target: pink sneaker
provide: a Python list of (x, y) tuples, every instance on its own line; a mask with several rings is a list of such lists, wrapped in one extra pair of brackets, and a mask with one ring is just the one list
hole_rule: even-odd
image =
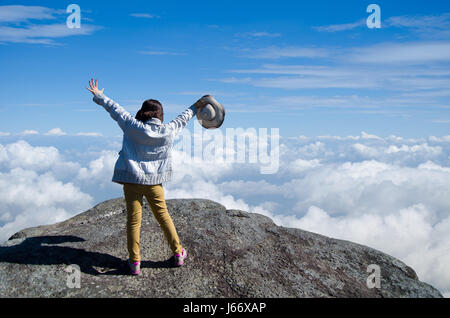
[(179, 267), (183, 265), (185, 260), (187, 256), (187, 253), (185, 249), (183, 247), (181, 254), (176, 254), (175, 257), (175, 266)]
[(139, 275), (140, 273), (140, 262), (137, 262), (131, 263), (129, 259), (127, 262), (128, 264), (132, 275)]

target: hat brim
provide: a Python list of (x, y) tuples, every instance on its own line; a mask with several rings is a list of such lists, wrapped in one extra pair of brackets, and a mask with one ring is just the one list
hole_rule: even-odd
[(209, 104), (213, 107), (215, 112), (215, 116), (214, 119), (210, 120), (206, 120), (197, 115), (197, 118), (199, 122), (204, 128), (209, 129), (214, 129), (218, 128), (223, 124), (225, 117), (225, 111), (224, 107), (211, 96), (210, 95), (207, 99), (208, 103)]

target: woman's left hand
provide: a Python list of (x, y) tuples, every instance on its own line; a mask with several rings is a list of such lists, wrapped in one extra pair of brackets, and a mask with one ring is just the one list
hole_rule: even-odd
[(209, 103), (209, 98), (213, 97), (210, 95), (204, 95), (203, 97), (198, 100), (194, 104), (198, 110), (200, 110), (206, 105)]
[(90, 88), (86, 87), (93, 95), (95, 95), (103, 93), (104, 89), (104, 88), (100, 90), (98, 88), (98, 83), (96, 79), (94, 83), (94, 81), (92, 78), (89, 82), (89, 84)]

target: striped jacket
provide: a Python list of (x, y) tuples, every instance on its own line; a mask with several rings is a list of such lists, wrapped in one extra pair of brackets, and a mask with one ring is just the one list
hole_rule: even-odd
[(152, 118), (144, 123), (136, 119), (122, 107), (103, 94), (98, 94), (93, 97), (94, 102), (104, 107), (118, 124), (123, 132), (123, 138), (122, 149), (115, 165), (112, 181), (121, 184), (126, 183), (130, 183), (152, 185), (172, 180), (172, 173), (171, 151), (175, 136), (182, 131), (189, 121), (197, 112), (197, 108), (193, 105), (187, 109), (172, 121), (166, 124), (162, 124), (158, 118)]

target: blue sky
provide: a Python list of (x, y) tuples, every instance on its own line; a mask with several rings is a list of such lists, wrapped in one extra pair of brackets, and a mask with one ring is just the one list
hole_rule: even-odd
[[(225, 127), (278, 127), (282, 136), (357, 135), (363, 130), (383, 136), (396, 135), (415, 137), (448, 134), (450, 122), (449, 64), (450, 58), (450, 4), (445, 1), (377, 1), (381, 9), (382, 29), (369, 29), (365, 24), (368, 1), (222, 1), (169, 2), (133, 1), (120, 3), (103, 1), (78, 1), (82, 17), (81, 30), (65, 28), (67, 1), (25, 1), (19, 5), (38, 7), (33, 10), (17, 7), (3, 7), (3, 14), (0, 18), (0, 85), (0, 108), (4, 114), (0, 120), (0, 131), (14, 133), (30, 130), (45, 132), (56, 127), (68, 133), (97, 132), (107, 136), (121, 134), (102, 109), (97, 107), (84, 87), (90, 77), (98, 78), (106, 93), (134, 114), (144, 99), (157, 98), (166, 106), (167, 119), (176, 115), (205, 93), (213, 93), (228, 109)], [(16, 5), (20, 3), (3, 3), (3, 6)]]

